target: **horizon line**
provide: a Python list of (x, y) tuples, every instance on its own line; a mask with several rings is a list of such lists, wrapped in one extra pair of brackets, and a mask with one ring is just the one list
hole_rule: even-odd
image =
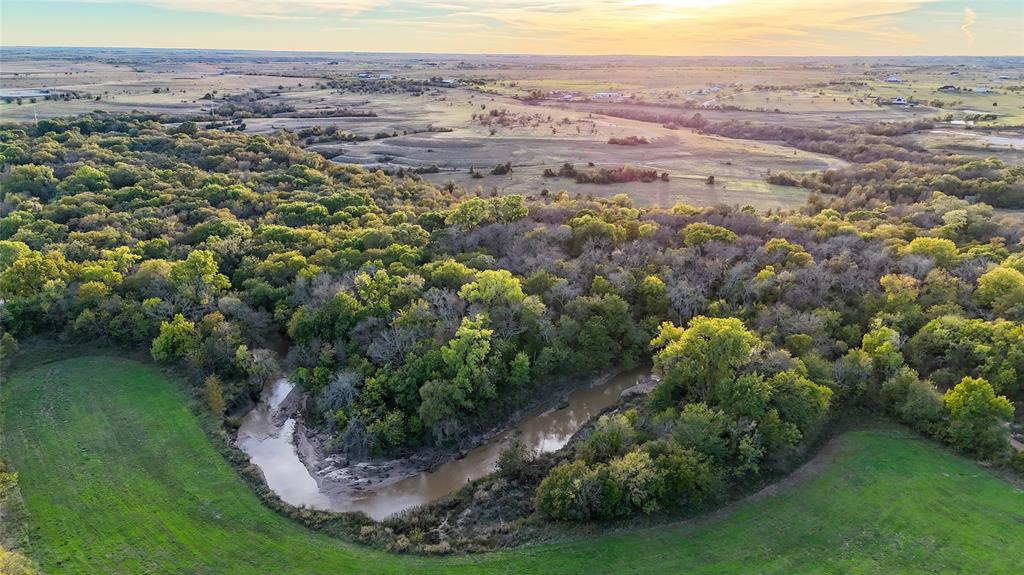
[(625, 53), (605, 53), (601, 54), (585, 53), (476, 52), (420, 52), (398, 51), (319, 50), (299, 49), (284, 50), (276, 49), (241, 48), (152, 47), (142, 46), (116, 46), (112, 45), (98, 46), (46, 45), (23, 44), (7, 46), (0, 44), (0, 52), (7, 49), (55, 49), (78, 50), (142, 50), (165, 51), (220, 52), (276, 53), (281, 54), (360, 54), (385, 55), (473, 56), (536, 57), (585, 57), (600, 58), (623, 57), (650, 58), (705, 58), (784, 59), (811, 58), (852, 59), (901, 59), (946, 58), (982, 59), (1018, 58), (1024, 60), (1024, 54), (978, 55), (954, 54), (869, 55), (810, 54), (802, 55), (726, 55), (718, 54), (684, 55)]

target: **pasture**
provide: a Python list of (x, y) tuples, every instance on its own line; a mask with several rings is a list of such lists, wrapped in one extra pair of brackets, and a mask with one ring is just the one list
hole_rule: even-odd
[(116, 357), (91, 356), (38, 364), (5, 380), (1, 395), (0, 445), (5, 458), (20, 472), (22, 493), (30, 515), (30, 554), (49, 574), (274, 573), (305, 574), (386, 573), (742, 573), (756, 565), (759, 573), (1017, 573), (1024, 539), (1024, 491), (975, 464), (897, 428), (856, 431), (839, 437), (808, 467), (770, 493), (734, 505), (707, 518), (651, 527), (642, 530), (479, 555), (448, 557), (408, 557), (367, 549), (308, 531), (264, 507), (213, 448), (177, 384), (151, 365)]

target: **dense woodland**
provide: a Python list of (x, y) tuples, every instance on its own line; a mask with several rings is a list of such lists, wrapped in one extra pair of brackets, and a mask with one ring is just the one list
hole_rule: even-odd
[[(996, 217), (978, 198), (1020, 206), (1022, 168), (959, 157), (918, 164), (916, 149), (907, 158), (860, 163), (844, 169), (788, 179), (822, 193), (800, 211), (762, 214), (750, 207), (636, 208), (625, 195), (602, 201), (573, 199), (567, 195), (478, 197), (458, 189), (441, 190), (412, 175), (394, 179), (301, 150), (286, 132), (269, 137), (159, 124), (154, 118), (100, 115), (0, 128), (3, 168), (0, 228), (0, 286), (3, 358), (39, 335), (149, 349), (154, 360), (185, 365), (217, 417), (247, 403), (277, 371), (286, 369), (313, 399), (309, 420), (333, 434), (332, 449), (363, 457), (452, 444), (468, 431), (507, 415), (526, 397), (542, 396), (555, 380), (603, 373), (651, 361), (661, 380), (647, 397), (606, 416), (527, 484), (536, 485), (535, 508), (549, 519), (602, 519), (700, 505), (765, 472), (778, 471), (839, 418), (886, 414), (969, 453), (1001, 463), (1013, 460), (1007, 436), (1014, 401), (1024, 397), (1024, 225)], [(506, 455), (505, 469), (529, 464), (531, 453)]]

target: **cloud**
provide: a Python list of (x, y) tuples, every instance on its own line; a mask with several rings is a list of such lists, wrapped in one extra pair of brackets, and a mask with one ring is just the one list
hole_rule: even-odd
[[(820, 51), (820, 41), (839, 34), (871, 38), (899, 46), (923, 42), (920, 37), (901, 29), (896, 21), (897, 16), (927, 4), (929, 0), (703, 0), (652, 0), (569, 2), (546, 2), (543, 9), (533, 9), (530, 2), (509, 0), (500, 5), (477, 6), (464, 15), (488, 19), (527, 37), (542, 38), (558, 46), (550, 50), (568, 52), (672, 54), (699, 53), (737, 53), (758, 54), (766, 46), (778, 47), (781, 40), (790, 42), (792, 53), (799, 52), (816, 37), (815, 49)], [(833, 53), (842, 49), (832, 48)]]
[(977, 21), (977, 15), (970, 7), (964, 7), (964, 22), (961, 28), (967, 39), (969, 45), (973, 45), (975, 38), (975, 34), (969, 29)]
[(308, 19), (320, 17), (351, 17), (375, 8), (389, 4), (389, 0), (136, 0), (135, 3), (183, 11), (209, 13), (268, 19)]
[[(266, 21), (281, 21), (280, 37), (260, 39), (279, 47), (327, 49), (375, 49), (417, 51), (438, 51), (621, 54), (834, 54), (896, 52), (926, 40), (904, 29), (909, 13), (932, 4), (941, 5), (940, 0), (112, 0), (198, 14), (213, 14)], [(339, 28), (361, 32), (327, 41), (324, 34)], [(245, 34), (246, 23), (235, 22), (239, 34)], [(445, 38), (443, 32), (446, 28), (452, 32)]]

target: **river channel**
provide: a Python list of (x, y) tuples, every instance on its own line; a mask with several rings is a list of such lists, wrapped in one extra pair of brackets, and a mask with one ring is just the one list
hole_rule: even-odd
[(644, 381), (649, 375), (649, 369), (643, 368), (622, 373), (572, 391), (562, 407), (534, 414), (456, 459), (445, 463), (428, 472), (423, 472), (362, 492), (357, 495), (328, 493), (321, 490), (317, 480), (300, 459), (295, 446), (296, 419), (275, 417), (285, 399), (295, 391), (294, 384), (283, 378), (267, 386), (258, 405), (245, 416), (239, 429), (237, 444), (262, 471), (270, 488), (283, 500), (292, 505), (332, 511), (363, 511), (372, 518), (380, 520), (396, 513), (449, 495), (467, 483), (493, 471), (501, 451), (517, 438), (530, 449), (540, 452), (554, 451), (564, 446), (582, 425), (618, 400), (622, 392)]

